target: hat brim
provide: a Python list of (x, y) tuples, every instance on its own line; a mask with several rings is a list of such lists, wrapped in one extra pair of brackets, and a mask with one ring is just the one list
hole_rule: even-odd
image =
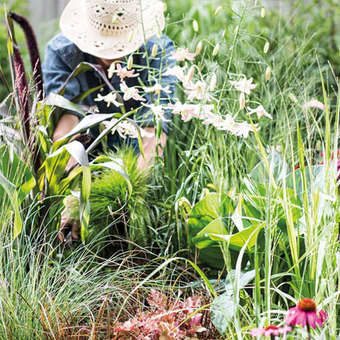
[(118, 59), (134, 52), (143, 45), (149, 39), (163, 30), (165, 25), (164, 12), (164, 4), (160, 1), (150, 0), (142, 1), (143, 6), (142, 10), (143, 22), (138, 23), (132, 30), (134, 31), (122, 32), (118, 35), (111, 35), (103, 34), (99, 30), (92, 26), (88, 16), (86, 7), (83, 0), (71, 0), (66, 7), (63, 12), (60, 19), (60, 28), (64, 35), (77, 46), (81, 51), (103, 59)]

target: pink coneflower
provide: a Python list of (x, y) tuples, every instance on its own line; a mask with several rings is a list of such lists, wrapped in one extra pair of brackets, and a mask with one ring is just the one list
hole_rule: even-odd
[(271, 325), (264, 328), (255, 328), (251, 330), (250, 334), (252, 337), (256, 337), (264, 335), (266, 337), (271, 337), (273, 340), (275, 336), (278, 336), (282, 334), (286, 334), (286, 333), (291, 331), (293, 329), (289, 326), (280, 327), (273, 325)]
[(296, 307), (291, 308), (285, 318), (285, 321), (288, 326), (293, 326), (300, 325), (303, 327), (307, 327), (308, 331), (311, 326), (314, 330), (316, 327), (316, 325), (322, 326), (325, 321), (327, 316), (326, 313), (322, 310), (318, 312), (316, 310), (316, 303), (311, 299), (302, 299)]

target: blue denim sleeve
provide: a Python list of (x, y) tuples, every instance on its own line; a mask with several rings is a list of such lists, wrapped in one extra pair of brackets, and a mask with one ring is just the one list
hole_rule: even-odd
[[(163, 88), (169, 86), (170, 93), (168, 93), (161, 91), (159, 95), (153, 95), (148, 93), (143, 97), (147, 100), (146, 105), (150, 105), (153, 103), (156, 105), (162, 105), (166, 106), (169, 104), (173, 103), (173, 99), (178, 81), (175, 76), (163, 76), (167, 69), (175, 66), (176, 61), (169, 58), (174, 50), (174, 42), (164, 35), (159, 39), (154, 37), (147, 42), (147, 47), (146, 52), (149, 56), (149, 83), (145, 84), (147, 86), (153, 86), (157, 82), (162, 85)], [(155, 126), (155, 119), (154, 115), (148, 106), (144, 106), (136, 113), (136, 120), (140, 126), (145, 127)], [(171, 127), (172, 114), (170, 109), (164, 109), (164, 121), (162, 121), (162, 128), (165, 133), (168, 134)], [(156, 56), (152, 58), (152, 50), (155, 43), (158, 45), (158, 51)]]
[[(43, 76), (46, 96), (52, 93), (58, 93), (60, 89), (72, 71), (62, 58), (62, 54), (60, 50), (58, 50), (58, 46), (56, 43), (56, 38), (47, 45), (46, 49), (44, 62), (42, 67), (43, 71)], [(68, 81), (65, 92), (63, 95), (66, 98), (70, 100), (74, 97), (78, 95), (81, 91), (79, 82), (77, 78), (73, 78)], [(83, 116), (77, 112), (73, 111), (67, 111), (67, 113), (73, 114), (79, 117), (79, 118), (83, 118)]]

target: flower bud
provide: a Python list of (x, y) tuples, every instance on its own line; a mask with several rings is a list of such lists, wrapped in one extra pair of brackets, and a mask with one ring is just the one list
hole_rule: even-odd
[(190, 82), (192, 79), (194, 75), (195, 71), (195, 67), (196, 66), (192, 65), (189, 70), (185, 81), (187, 84), (190, 83)]
[(203, 47), (203, 42), (201, 41), (197, 44), (196, 51), (196, 55), (199, 55)]
[(133, 31), (130, 31), (128, 38), (128, 41), (131, 42), (133, 38)]
[(151, 55), (152, 57), (156, 57), (158, 50), (158, 45), (156, 42), (153, 46)]
[(112, 24), (115, 24), (117, 21), (118, 17), (115, 13), (115, 15), (113, 15), (112, 20)]
[(266, 81), (269, 81), (271, 76), (271, 68), (269, 66), (266, 68), (266, 72), (265, 75)]
[(211, 90), (209, 91), (214, 91), (216, 87), (217, 83), (217, 77), (215, 73), (214, 73), (211, 80), (209, 89)]
[(270, 46), (269, 42), (266, 42), (264, 46), (264, 49), (263, 50), (266, 55), (269, 49), (269, 45)]
[(214, 14), (216, 17), (222, 10), (222, 6), (219, 6), (216, 10)]
[(261, 11), (261, 17), (264, 18), (266, 14), (266, 12), (265, 8), (262, 8)]
[(127, 62), (127, 69), (130, 70), (132, 68), (133, 64), (133, 57), (134, 56), (130, 55)]
[(234, 30), (233, 34), (236, 35), (238, 34), (239, 26), (236, 26), (235, 30)]
[(197, 21), (195, 19), (193, 22), (193, 28), (195, 32), (198, 32), (199, 30), (199, 26)]
[(164, 9), (164, 11), (167, 11), (167, 4), (165, 3), (163, 3)]
[(245, 96), (243, 92), (241, 92), (239, 100), (240, 108), (241, 110), (244, 109), (245, 105)]
[(212, 56), (216, 56), (218, 54), (220, 47), (220, 43), (217, 43), (214, 48), (212, 54)]

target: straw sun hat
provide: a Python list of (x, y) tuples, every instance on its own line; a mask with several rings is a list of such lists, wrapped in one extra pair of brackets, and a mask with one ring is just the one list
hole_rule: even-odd
[(63, 12), (60, 21), (60, 27), (65, 36), (79, 47), (82, 51), (103, 59), (117, 59), (125, 56), (135, 51), (140, 47), (150, 38), (159, 32), (164, 29), (164, 6), (161, 0), (70, 0)]

